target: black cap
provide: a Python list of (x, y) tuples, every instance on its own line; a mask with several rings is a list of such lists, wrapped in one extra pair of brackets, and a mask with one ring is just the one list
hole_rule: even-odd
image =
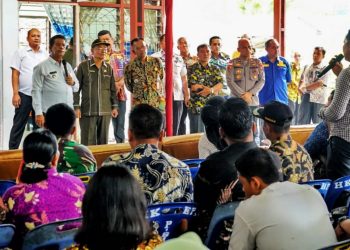
[(106, 41), (103, 41), (99, 39), (97, 39), (93, 41), (91, 45), (91, 48), (94, 48), (95, 46), (102, 45), (110, 46), (110, 43)]
[(253, 115), (266, 121), (270, 123), (275, 124), (279, 126), (283, 126), (289, 123), (290, 124), (293, 118), (293, 114), (291, 110), (288, 105), (281, 103), (277, 101), (271, 101), (263, 106), (258, 108), (253, 111)]

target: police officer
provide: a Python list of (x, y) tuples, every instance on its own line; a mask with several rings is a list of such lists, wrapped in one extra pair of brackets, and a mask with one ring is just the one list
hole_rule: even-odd
[(227, 84), (231, 91), (231, 95), (235, 97), (241, 98), (247, 102), (251, 109), (254, 110), (259, 104), (258, 92), (261, 90), (265, 82), (264, 70), (263, 70), (261, 61), (256, 58), (252, 58), (252, 54), (253, 50), (249, 39), (245, 38), (241, 38), (238, 42), (238, 47), (237, 49), (240, 54), (239, 57), (231, 60), (227, 68), (226, 74)]

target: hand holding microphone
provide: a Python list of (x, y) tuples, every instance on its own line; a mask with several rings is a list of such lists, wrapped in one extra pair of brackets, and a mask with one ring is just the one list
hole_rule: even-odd
[[(340, 63), (340, 62), (344, 57), (344, 55), (342, 54), (340, 54), (336, 56), (330, 60), (329, 65), (325, 67), (322, 71), (318, 73), (317, 78), (315, 81), (319, 80), (322, 77), (330, 70), (334, 67)], [(323, 86), (327, 87), (328, 86), (324, 84)]]
[(64, 60), (62, 60), (63, 68), (64, 66), (65, 76), (65, 80), (68, 85), (72, 86), (74, 85), (74, 81), (72, 77), (68, 74), (67, 66), (67, 62)]

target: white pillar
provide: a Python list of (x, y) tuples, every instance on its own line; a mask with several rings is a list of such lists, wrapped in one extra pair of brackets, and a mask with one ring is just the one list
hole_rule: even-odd
[(19, 35), (18, 26), (18, 4), (17, 0), (0, 0), (0, 150), (8, 149), (9, 136), (12, 125), (12, 121), (14, 113), (14, 109), (12, 105), (12, 92), (11, 75), (11, 71), (9, 67), (11, 59), (13, 54), (18, 48)]

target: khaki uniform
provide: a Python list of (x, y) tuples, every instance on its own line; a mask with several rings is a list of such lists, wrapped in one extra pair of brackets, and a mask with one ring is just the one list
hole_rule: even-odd
[(226, 74), (227, 84), (231, 91), (231, 95), (235, 97), (239, 97), (246, 92), (252, 93), (252, 103), (248, 104), (251, 106), (258, 106), (259, 104), (258, 93), (262, 88), (265, 82), (264, 72), (261, 67), (261, 61), (255, 58), (251, 58), (245, 61), (240, 58), (236, 58), (231, 60), (227, 68)]

